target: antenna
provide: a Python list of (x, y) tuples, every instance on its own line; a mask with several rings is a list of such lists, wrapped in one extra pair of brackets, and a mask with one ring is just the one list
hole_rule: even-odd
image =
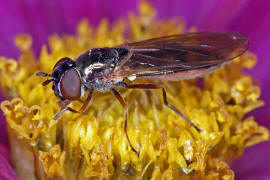
[(53, 79), (49, 79), (45, 81), (41, 84), (44, 86), (45, 86), (51, 82), (55, 80)]
[(49, 74), (42, 72), (37, 72), (36, 74), (37, 76), (46, 77), (52, 77), (52, 78), (54, 77), (50, 74)]

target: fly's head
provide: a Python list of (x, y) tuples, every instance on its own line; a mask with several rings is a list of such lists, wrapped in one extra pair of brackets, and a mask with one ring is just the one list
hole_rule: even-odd
[(48, 74), (43, 72), (39, 72), (35, 75), (44, 77), (48, 77), (52, 78), (43, 82), (43, 87), (51, 82), (53, 82), (53, 84), (52, 88), (54, 91), (55, 95), (61, 99), (62, 100), (72, 100), (79, 99), (81, 95), (82, 84), (81, 77), (80, 73), (75, 62), (71, 59), (66, 57), (61, 59), (54, 65), (53, 72), (52, 74)]

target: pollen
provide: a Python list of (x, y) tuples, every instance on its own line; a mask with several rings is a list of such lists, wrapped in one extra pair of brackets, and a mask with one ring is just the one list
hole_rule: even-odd
[[(160, 83), (166, 88), (168, 101), (179, 109), (186, 117), (200, 128), (202, 132), (198, 132), (171, 110), (164, 106), (160, 90), (134, 90), (118, 89), (129, 106), (128, 134), (135, 149), (139, 152), (139, 157), (132, 151), (124, 134), (124, 111), (121, 105), (111, 93), (94, 92), (93, 98), (85, 113), (77, 114), (66, 112), (59, 119), (53, 120), (54, 115), (61, 110), (57, 105), (58, 100), (50, 86), (41, 86), (44, 79), (34, 75), (39, 71), (50, 73), (56, 62), (63, 57), (75, 58), (86, 50), (96, 47), (106, 47), (156, 37), (193, 31), (195, 28), (187, 29), (183, 20), (178, 18), (162, 20), (156, 18), (157, 13), (151, 5), (143, 1), (139, 6), (139, 10), (137, 14), (130, 12), (127, 19), (121, 19), (111, 24), (104, 18), (97, 27), (91, 26), (87, 20), (82, 20), (78, 25), (76, 35), (51, 35), (48, 40), (48, 46), (43, 45), (40, 56), (36, 58), (31, 48), (33, 39), (28, 35), (17, 35), (16, 44), (21, 49), (21, 55), (18, 60), (0, 57), (0, 68), (1, 88), (7, 100), (2, 102), (1, 106), (6, 118), (11, 150), (13, 166), (21, 179), (155, 179), (234, 179), (234, 174), (227, 162), (241, 156), (246, 147), (268, 140), (270, 134), (266, 128), (257, 124), (253, 117), (247, 114), (253, 110), (265, 104), (260, 98), (260, 87), (256, 85), (252, 77), (242, 72), (244, 68), (251, 69), (257, 61), (255, 53), (247, 52), (234, 60), (223, 68), (200, 79), (189, 80), (174, 82), (143, 80), (139, 78), (134, 79), (131, 75), (132, 83)], [(83, 101), (73, 101), (72, 108), (79, 109)]]

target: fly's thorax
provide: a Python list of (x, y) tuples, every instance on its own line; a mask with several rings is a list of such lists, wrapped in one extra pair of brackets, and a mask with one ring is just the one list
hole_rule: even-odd
[(89, 82), (95, 80), (93, 79), (108, 75), (113, 71), (116, 65), (119, 58), (118, 57), (118, 53), (112, 48), (99, 48), (95, 49), (92, 49), (85, 52), (78, 57), (76, 61), (78, 65), (78, 67), (83, 75), (85, 82)]
[(97, 64), (104, 64), (113, 63), (117, 63), (118, 59), (119, 59), (118, 52), (113, 48), (94, 48), (96, 49), (92, 49), (88, 50), (80, 55), (76, 60), (77, 64), (78, 62), (78, 67), (82, 69), (88, 68), (90, 65)]
[(99, 65), (101, 64), (109, 66), (112, 64), (113, 64), (117, 65), (124, 57), (128, 55), (130, 51), (128, 49), (124, 48), (94, 48), (96, 49), (91, 49), (86, 51), (79, 56), (78, 57), (75, 61), (77, 62), (79, 68), (82, 69), (88, 68), (91, 65), (95, 64)]
[(115, 79), (113, 76), (113, 72), (115, 68), (115, 64), (111, 64), (93, 63), (95, 64), (91, 64), (88, 68), (85, 68), (83, 73), (84, 75), (83, 79), (85, 83), (85, 86), (89, 89), (94, 89), (100, 91), (105, 91), (109, 90), (118, 82), (123, 80), (123, 78), (118, 79), (120, 78)]
[(89, 83), (87, 84), (88, 88), (93, 89), (98, 91), (103, 92), (110, 90), (113, 88), (114, 84), (111, 80), (99, 78), (97, 78), (95, 79)]
[(124, 48), (95, 48), (97, 49), (92, 49), (85, 52), (78, 57), (76, 61), (77, 65), (80, 70), (82, 77), (82, 79), (86, 87), (90, 89), (95, 89), (101, 91), (105, 91), (111, 89), (116, 82), (118, 82), (124, 78), (113, 79), (113, 75), (114, 71), (118, 64), (121, 59), (128, 54), (128, 50)]

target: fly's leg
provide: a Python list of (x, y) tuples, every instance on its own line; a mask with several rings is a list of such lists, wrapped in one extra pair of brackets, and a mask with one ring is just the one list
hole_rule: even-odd
[(200, 132), (200, 129), (194, 124), (185, 117), (179, 110), (169, 103), (168, 104), (166, 92), (164, 87), (162, 85), (156, 84), (127, 84), (123, 82), (118, 86), (122, 86), (126, 88), (133, 89), (162, 89), (163, 96), (163, 100), (165, 105), (176, 113), (181, 117), (189, 124), (193, 127), (199, 132)]
[(127, 140), (129, 145), (130, 146), (132, 151), (135, 152), (138, 157), (139, 157), (139, 153), (136, 150), (131, 143), (127, 132), (128, 116), (128, 107), (124, 100), (121, 96), (118, 91), (117, 91), (113, 88), (111, 89), (113, 93), (119, 101), (123, 107), (124, 109), (124, 130), (126, 137)]
[(71, 102), (69, 101), (62, 106), (64, 107), (61, 107), (61, 111), (60, 111), (52, 118), (55, 120), (59, 118), (65, 111), (69, 111), (75, 113), (80, 113), (84, 112), (88, 105), (91, 100), (93, 92), (93, 90), (90, 90), (88, 94), (87, 98), (84, 102), (80, 109), (78, 110), (76, 110), (70, 107), (67, 107), (67, 105)]

